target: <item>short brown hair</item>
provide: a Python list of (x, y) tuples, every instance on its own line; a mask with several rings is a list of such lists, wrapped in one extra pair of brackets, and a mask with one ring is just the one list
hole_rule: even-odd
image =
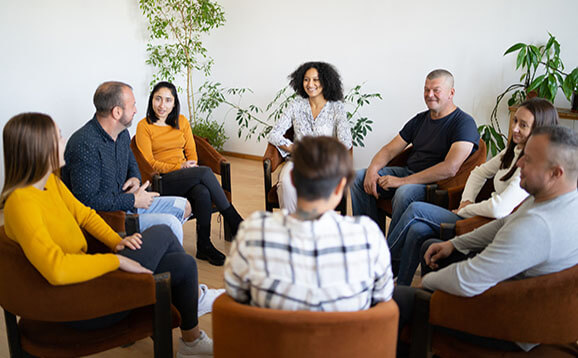
[(431, 80), (442, 77), (445, 77), (449, 84), (450, 84), (450, 88), (454, 88), (454, 78), (452, 74), (448, 71), (444, 69), (437, 69), (432, 71), (427, 75), (426, 79)]
[(112, 109), (117, 106), (118, 106), (124, 109), (124, 102), (123, 89), (126, 88), (132, 89), (132, 87), (126, 83), (115, 81), (110, 81), (100, 84), (93, 97), (93, 102), (95, 106), (97, 115), (106, 116), (111, 113)]
[(332, 137), (321, 136), (317, 137), (306, 137), (295, 143), (295, 147), (292, 152), (292, 159), (294, 163), (293, 174), (293, 179), (296, 189), (298, 197), (309, 201), (329, 198), (332, 192), (337, 186), (340, 180), (345, 177), (348, 185), (353, 180), (354, 175), (353, 165), (351, 156), (345, 146), (336, 139)]
[(3, 206), (6, 199), (14, 190), (36, 183), (50, 170), (59, 168), (58, 145), (58, 137), (55, 124), (49, 115), (38, 113), (23, 113), (13, 117), (8, 121), (3, 130), (3, 140), (5, 175), (5, 181), (0, 198), (0, 206)]

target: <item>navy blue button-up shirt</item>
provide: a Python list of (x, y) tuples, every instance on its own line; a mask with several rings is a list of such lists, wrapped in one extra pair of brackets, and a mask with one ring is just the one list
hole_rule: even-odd
[(131, 177), (141, 178), (136, 161), (130, 148), (130, 136), (127, 130), (122, 131), (115, 140), (104, 130), (94, 116), (90, 121), (73, 134), (66, 145), (65, 154), (66, 165), (62, 170), (62, 179), (79, 201), (96, 210), (104, 211), (129, 210), (134, 207), (134, 194), (123, 193), (122, 186)]

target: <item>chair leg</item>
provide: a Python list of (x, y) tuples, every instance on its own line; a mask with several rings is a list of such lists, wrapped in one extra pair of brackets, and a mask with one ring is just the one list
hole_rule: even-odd
[(4, 310), (5, 321), (6, 325), (7, 334), (9, 349), (11, 358), (24, 358), (25, 356), (21, 344), (19, 329), (18, 328), (16, 316), (10, 312), (6, 310)]
[(378, 209), (378, 225), (384, 235), (386, 235), (386, 225), (387, 215), (385, 211), (380, 209)]
[(154, 350), (154, 357), (156, 358), (173, 357), (172, 330), (171, 296), (170, 273), (155, 274), (156, 290), (156, 302), (154, 308), (154, 326), (153, 330)]

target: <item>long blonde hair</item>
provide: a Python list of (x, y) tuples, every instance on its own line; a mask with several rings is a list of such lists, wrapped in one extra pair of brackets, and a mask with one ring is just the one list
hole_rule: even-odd
[(5, 175), (4, 186), (0, 195), (0, 207), (3, 207), (6, 199), (14, 190), (34, 184), (44, 177), (48, 171), (53, 169), (58, 170), (59, 166), (58, 136), (55, 124), (50, 116), (40, 113), (23, 113), (13, 117), (8, 121), (3, 130), (3, 140)]

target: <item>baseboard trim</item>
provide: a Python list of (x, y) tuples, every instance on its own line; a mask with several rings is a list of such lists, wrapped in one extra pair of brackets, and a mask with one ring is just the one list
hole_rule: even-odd
[(262, 161), (263, 157), (261, 156), (254, 155), (242, 153), (234, 152), (224, 151), (220, 153), (227, 156), (228, 156), (245, 159), (257, 161)]

